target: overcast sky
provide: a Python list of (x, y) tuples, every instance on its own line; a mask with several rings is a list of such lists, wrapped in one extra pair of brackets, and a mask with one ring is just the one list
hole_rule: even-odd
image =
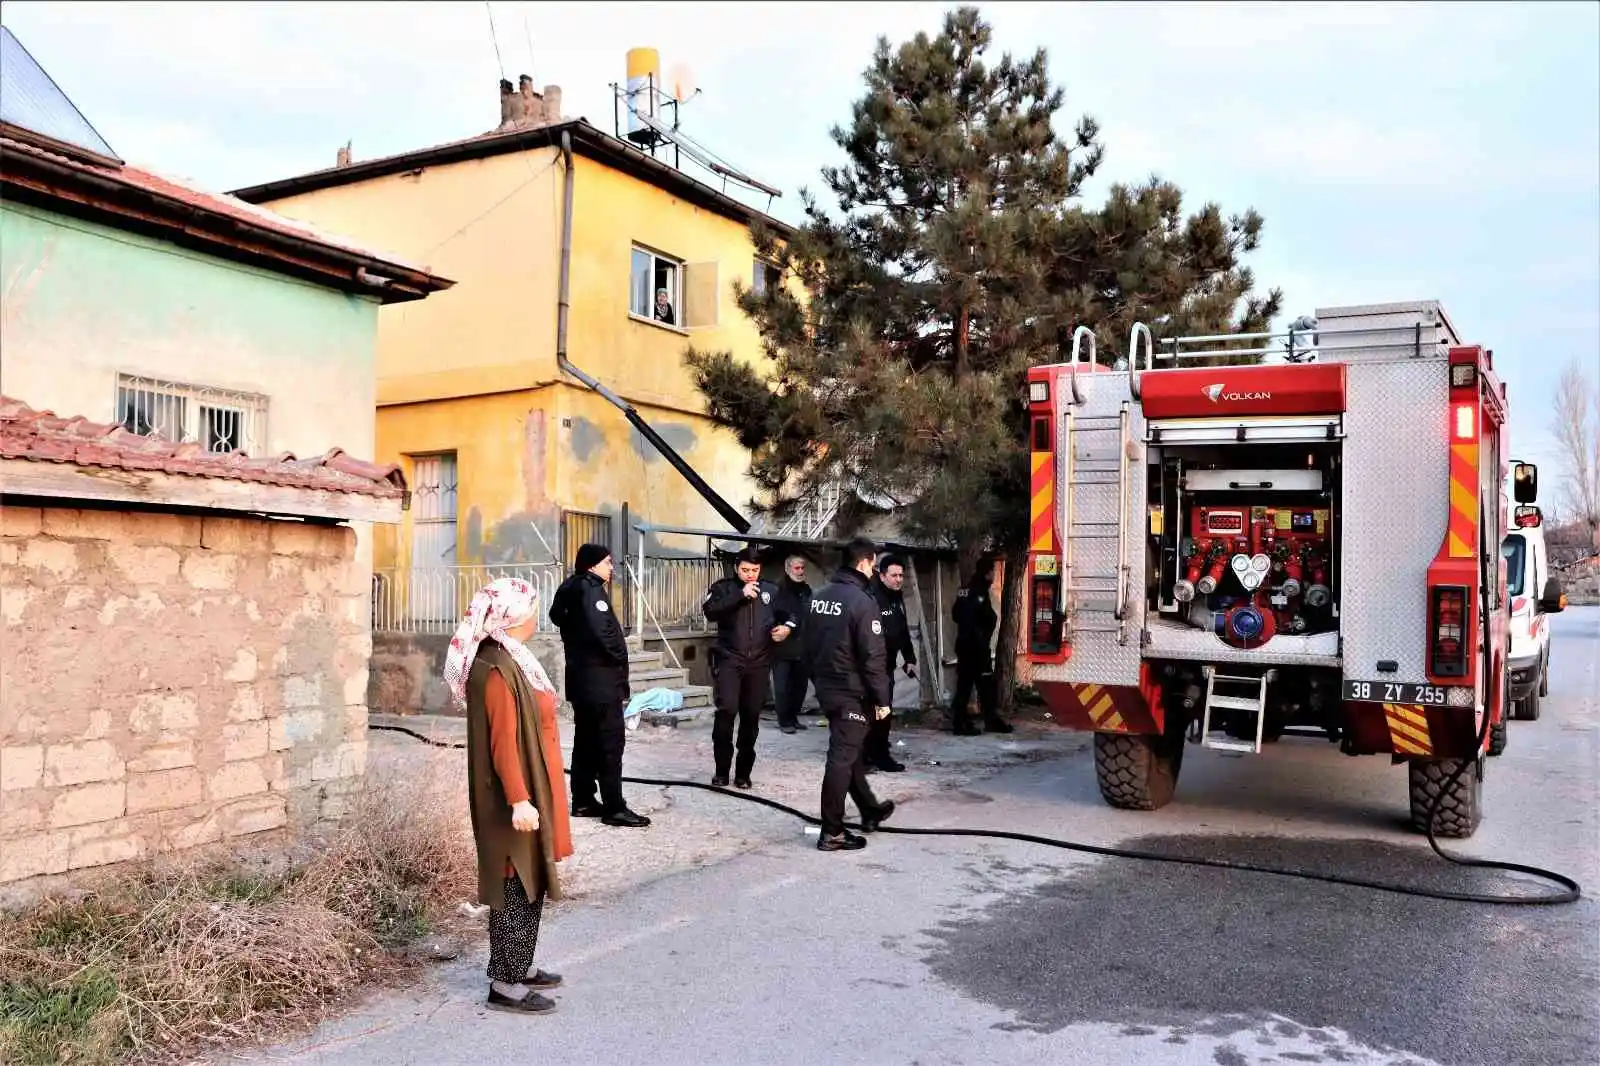
[[(1254, 205), (1267, 219), (1263, 248), (1251, 261), (1262, 284), (1285, 289), (1287, 319), (1329, 305), (1439, 298), (1468, 340), (1492, 347), (1512, 389), (1514, 450), (1556, 472), (1546, 419), (1560, 368), (1575, 355), (1600, 375), (1600, 3), (1282, 5), (983, 3), (1001, 49), (1047, 48), (1053, 77), (1067, 90), (1062, 129), (1086, 111), (1100, 119), (1108, 155), (1094, 197), (1112, 180), (1139, 180), (1154, 172), (1181, 184), (1194, 206), (1213, 198), (1230, 211)], [(562, 85), (565, 112), (611, 129), (611, 82), (623, 80), (628, 47), (656, 46), (667, 70), (685, 64), (701, 92), (682, 112), (686, 129), (732, 163), (784, 192), (771, 211), (794, 222), (801, 184), (817, 189), (819, 166), (839, 160), (827, 130), (845, 119), (878, 34), (898, 41), (939, 26), (945, 4), (773, 3), (92, 4), (6, 1), (2, 18), (123, 158), (222, 190), (329, 166), (348, 139), (358, 160), (485, 132), (497, 124), (500, 74)]]

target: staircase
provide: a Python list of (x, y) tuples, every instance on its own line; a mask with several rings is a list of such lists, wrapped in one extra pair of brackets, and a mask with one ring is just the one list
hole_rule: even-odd
[(772, 527), (767, 516), (759, 516), (751, 529), (751, 533), (780, 537), (790, 537), (801, 540), (820, 540), (827, 536), (838, 513), (843, 497), (843, 483), (835, 480), (825, 484), (803, 501), (780, 523)]
[(664, 688), (680, 692), (683, 696), (683, 708), (674, 712), (646, 710), (641, 717), (644, 724), (673, 726), (694, 720), (712, 706), (712, 691), (709, 687), (689, 684), (687, 670), (666, 665), (662, 652), (642, 651), (630, 642), (629, 673), (630, 690), (635, 696), (651, 688)]

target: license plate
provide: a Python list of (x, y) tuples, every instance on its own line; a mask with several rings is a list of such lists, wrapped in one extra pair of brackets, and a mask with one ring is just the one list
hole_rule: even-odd
[(1447, 688), (1438, 685), (1376, 681), (1345, 680), (1343, 684), (1343, 699), (1350, 701), (1445, 706), (1447, 702)]

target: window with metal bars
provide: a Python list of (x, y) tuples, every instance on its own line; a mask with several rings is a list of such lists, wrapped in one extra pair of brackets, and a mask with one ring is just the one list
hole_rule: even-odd
[(124, 374), (118, 376), (115, 404), (115, 421), (129, 432), (177, 443), (198, 442), (207, 452), (261, 454), (266, 450), (265, 430), (267, 398), (258, 394)]

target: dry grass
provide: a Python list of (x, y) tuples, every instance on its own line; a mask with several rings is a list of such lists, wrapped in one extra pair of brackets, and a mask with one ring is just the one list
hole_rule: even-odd
[(457, 901), (475, 892), (475, 855), (457, 795), (462, 785), (454, 773), (430, 787), (407, 781), (402, 788), (370, 785), (353, 800), (349, 816), (309, 858), (277, 873), (264, 873), (242, 860), (153, 864), (107, 880), (79, 897), (48, 899), (25, 912), (0, 918), (0, 1062), (20, 1066), (54, 1063), (88, 1066), (169, 1059), (209, 1043), (227, 1043), (317, 1018), (358, 983), (392, 979), (410, 966), (400, 949), (437, 927)]

